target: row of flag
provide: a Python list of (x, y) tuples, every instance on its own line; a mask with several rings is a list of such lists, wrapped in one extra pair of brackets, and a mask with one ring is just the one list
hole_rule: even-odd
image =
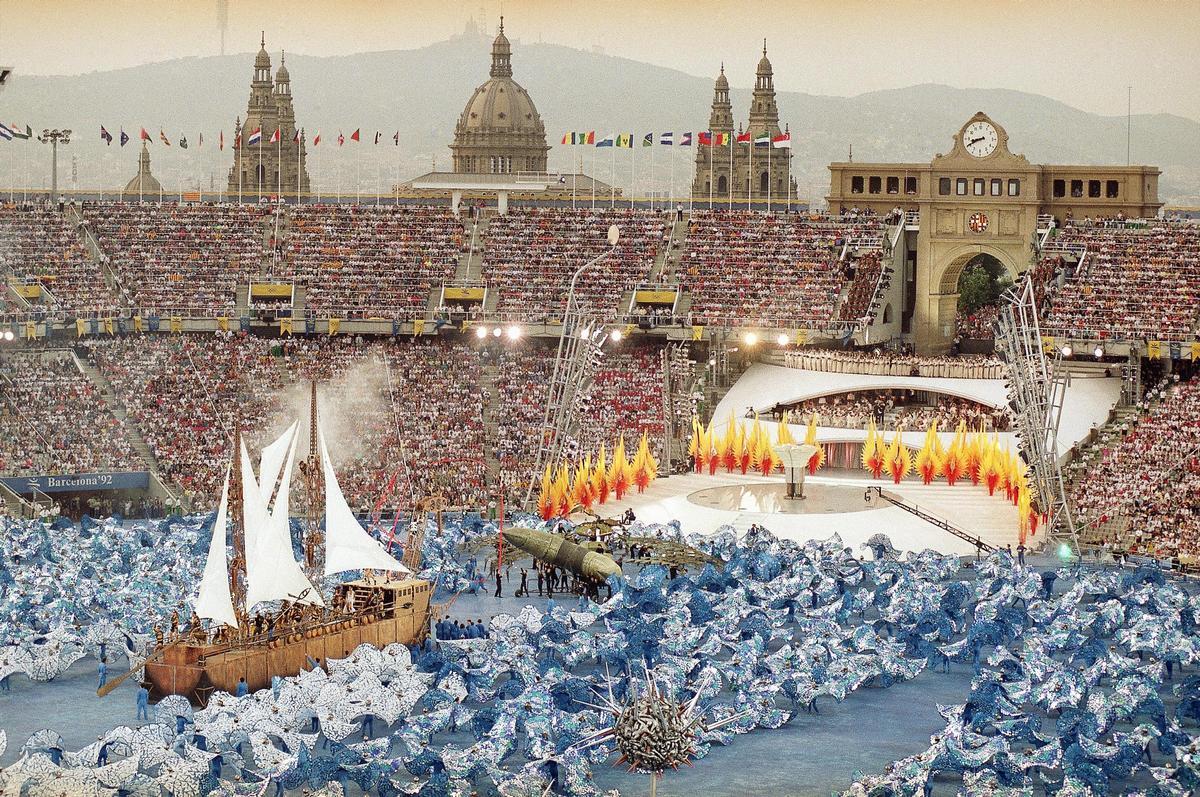
[(15, 139), (22, 140), (32, 138), (33, 134), (31, 126), (27, 124), (23, 129), (17, 124), (11, 124), (0, 123), (0, 140), (11, 140)]
[[(0, 123), (0, 140), (29, 139), (34, 135), (31, 126)], [(110, 145), (116, 140), (122, 148), (133, 139), (123, 128), (120, 128), (116, 137), (101, 124), (99, 131), (100, 140)], [(252, 130), (243, 130), (241, 138), (247, 146), (261, 145), (265, 133), (260, 126)], [(355, 130), (347, 137), (340, 130), (337, 137), (338, 146), (344, 145), (347, 140), (359, 143), (362, 139), (361, 128)], [(283, 134), (281, 128), (277, 128), (269, 135), (268, 144), (280, 144)], [(141, 126), (138, 140), (153, 143), (155, 139), (145, 128)], [(172, 141), (161, 127), (157, 138), (164, 146), (171, 147)], [(292, 142), (299, 143), (305, 139), (304, 129), (296, 129), (292, 138)], [(189, 140), (185, 134), (178, 139), (178, 146), (182, 149), (189, 149)], [(225, 147), (225, 138), (223, 130), (218, 133), (218, 146), (222, 151)], [(312, 146), (320, 145), (322, 138), (319, 130), (310, 142)], [(380, 144), (384, 134), (377, 131), (374, 135), (374, 145)], [(395, 146), (399, 145), (400, 133), (397, 129), (391, 138)], [(204, 133), (199, 133), (197, 146), (201, 148), (204, 144)], [(239, 147), (239, 138), (235, 136), (231, 146), (235, 149)]]
[[(791, 143), (790, 131), (776, 136), (766, 135), (752, 136), (750, 132), (735, 134), (724, 132), (701, 131), (697, 135), (698, 145), (720, 147), (727, 146), (733, 141), (740, 144), (752, 144), (758, 147), (790, 148)], [(595, 131), (564, 133), (561, 141), (562, 145), (576, 145), (602, 147), (634, 148), (634, 135), (630, 133), (611, 134), (597, 139)], [(693, 132), (682, 132), (676, 145), (674, 132), (663, 132), (658, 135), (657, 145), (662, 146), (693, 146)], [(655, 133), (646, 133), (641, 140), (641, 147), (655, 146)]]

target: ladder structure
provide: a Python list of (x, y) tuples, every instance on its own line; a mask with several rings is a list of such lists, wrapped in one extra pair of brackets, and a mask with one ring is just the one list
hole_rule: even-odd
[(1055, 351), (1048, 361), (1039, 323), (1035, 288), (1031, 275), (1027, 276), (1003, 296), (996, 340), (997, 352), (1007, 364), (1008, 395), (1015, 417), (1019, 449), (1028, 464), (1040, 509), (1049, 512), (1048, 539), (1055, 544), (1067, 543), (1076, 554), (1079, 549), (1078, 535), (1066, 495), (1066, 490), (1059, 463), (1057, 440), (1063, 403), (1069, 376), (1063, 365), (1061, 351)]

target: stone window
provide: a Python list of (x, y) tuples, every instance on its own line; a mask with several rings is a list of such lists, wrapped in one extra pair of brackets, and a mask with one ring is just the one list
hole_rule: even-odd
[(868, 181), (869, 189), (869, 193), (873, 194), (877, 194), (881, 193), (882, 187), (882, 179), (878, 176), (871, 176)]
[(1015, 197), (1020, 195), (1020, 180), (1015, 178), (1008, 179), (1008, 196)]
[(1053, 182), (1053, 196), (1056, 198), (1062, 198), (1066, 196), (1066, 184), (1064, 179), (1055, 179)]
[(886, 179), (886, 192), (889, 194), (899, 194), (899, 177), (895, 176), (888, 176)]
[(1099, 198), (1101, 195), (1101, 180), (1088, 180), (1088, 194), (1089, 198)]
[(861, 176), (853, 176), (851, 179), (851, 192), (855, 194), (861, 194), (864, 190), (864, 178)]
[(951, 194), (951, 178), (945, 177), (939, 179), (939, 195), (947, 196)]
[[(914, 176), (905, 176), (905, 194), (914, 195), (918, 193), (918, 178)], [(947, 182), (947, 189), (946, 193), (949, 193), (949, 187)]]
[(1106, 198), (1115, 199), (1119, 198), (1120, 192), (1120, 184), (1118, 180), (1106, 180)]

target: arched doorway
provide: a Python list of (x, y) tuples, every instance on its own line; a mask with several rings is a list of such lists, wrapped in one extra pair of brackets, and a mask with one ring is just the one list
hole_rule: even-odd
[(759, 190), (760, 194), (765, 195), (768, 193), (769, 187), (769, 174), (767, 171), (763, 171), (760, 175), (760, 182)]
[(727, 177), (724, 175), (720, 175), (718, 179), (717, 186), (717, 193), (722, 194), (726, 194), (728, 191), (728, 186)]
[(1000, 298), (1012, 285), (1013, 281), (1004, 265), (993, 254), (979, 253), (963, 264), (957, 280), (958, 301), (956, 319), (956, 339), (989, 340), (994, 339), (994, 325), (998, 317)]
[[(917, 352), (923, 354), (940, 354), (950, 350), (958, 333), (960, 282), (969, 265), (982, 268), (988, 289), (983, 295), (994, 292), (997, 286), (1016, 279), (1021, 270), (1017, 263), (1028, 263), (1027, 242), (1011, 243), (1007, 242), (993, 243), (974, 243), (934, 249), (928, 270), (917, 266), (917, 285), (914, 301), (913, 328)], [(991, 335), (991, 320), (984, 320), (982, 330)], [(972, 281), (979, 280), (981, 275), (977, 272)]]

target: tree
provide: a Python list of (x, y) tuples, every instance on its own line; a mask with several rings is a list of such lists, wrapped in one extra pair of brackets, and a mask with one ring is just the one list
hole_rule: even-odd
[(998, 295), (995, 291), (995, 281), (986, 268), (978, 265), (972, 265), (961, 275), (959, 283), (959, 305), (966, 313), (973, 314), (981, 307), (994, 303)]

